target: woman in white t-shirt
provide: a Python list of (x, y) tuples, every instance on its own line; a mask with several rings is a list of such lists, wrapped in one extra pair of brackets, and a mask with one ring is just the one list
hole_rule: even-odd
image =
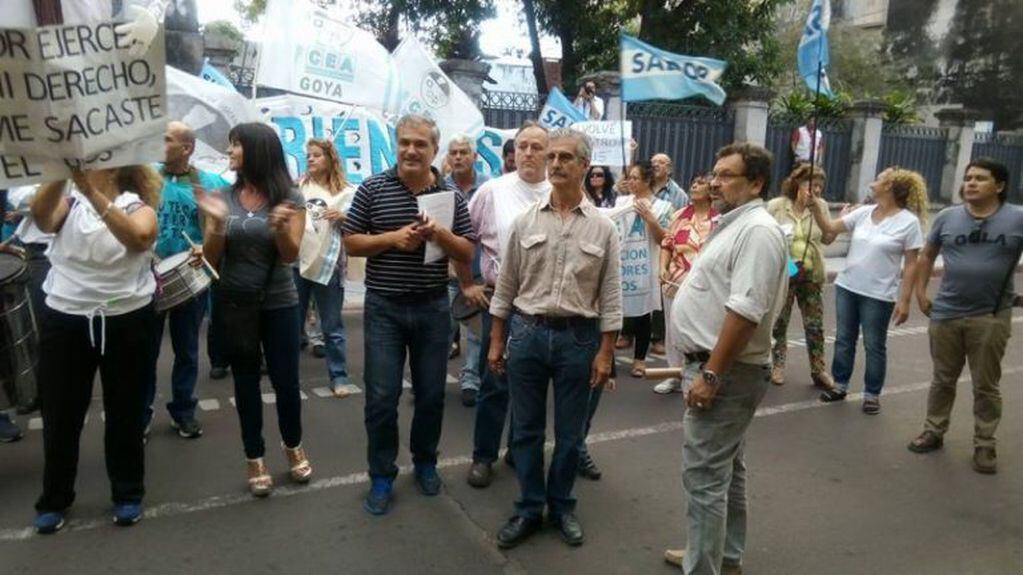
[(306, 145), (308, 168), (307, 173), (300, 182), (300, 190), (305, 200), (307, 217), (299, 255), (299, 265), (295, 273), (295, 281), (298, 292), (301, 317), (306, 318), (310, 297), (315, 298), (320, 325), (323, 336), (330, 387), (335, 397), (342, 398), (350, 395), (346, 360), (345, 333), (341, 314), (343, 303), (345, 268), (345, 256), (341, 230), (344, 214), (356, 190), (348, 183), (335, 146), (330, 139), (312, 139)]
[(820, 228), (830, 234), (851, 232), (851, 239), (845, 267), (836, 278), (836, 338), (832, 367), (835, 387), (822, 393), (819, 398), (826, 403), (845, 400), (854, 365), (856, 342), (862, 328), (866, 354), (865, 389), (862, 410), (868, 414), (880, 413), (879, 397), (885, 380), (887, 328), (890, 322), (900, 326), (908, 318), (918, 252), (923, 245), (922, 225), (926, 223), (927, 206), (926, 183), (919, 173), (895, 167), (884, 170), (871, 185), (875, 204), (862, 206), (837, 219), (829, 220), (818, 202), (809, 205)]
[(35, 527), (39, 533), (53, 533), (63, 526), (65, 513), (75, 499), (74, 488), (82, 423), (91, 400), (94, 375), (99, 369), (105, 415), (105, 452), (114, 508), (114, 521), (120, 525), (132, 525), (141, 519), (144, 469), (143, 430), (144, 380), (155, 320), (152, 302), (157, 283), (152, 270), (153, 246), (157, 233), (156, 207), (163, 182), (157, 173), (146, 165), (74, 173), (75, 190), (68, 196), (64, 194), (65, 182), (53, 182), (42, 185), (31, 208), (34, 221), (43, 232), (55, 234), (48, 252), (51, 268), (43, 285), (46, 297), (40, 320), (39, 396), (44, 428), (44, 462), (43, 493), (37, 501)]

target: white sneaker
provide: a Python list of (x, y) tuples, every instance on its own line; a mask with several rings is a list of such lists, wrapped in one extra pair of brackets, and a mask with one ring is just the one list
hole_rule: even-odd
[(653, 391), (658, 394), (669, 394), (682, 391), (681, 381), (677, 377), (664, 380), (653, 387)]

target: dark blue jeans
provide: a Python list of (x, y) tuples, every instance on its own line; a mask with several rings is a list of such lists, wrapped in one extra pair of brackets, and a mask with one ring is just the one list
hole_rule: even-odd
[[(584, 320), (565, 329), (552, 329), (514, 313), (510, 321), (507, 365), (510, 396), (515, 416), (511, 447), (521, 492), (515, 504), (518, 515), (529, 518), (541, 518), (546, 504), (551, 517), (574, 511), (576, 501), (572, 493), (577, 471), (580, 439), (587, 416), (590, 393), (589, 382), (592, 364), (600, 343), (598, 320)], [(543, 452), (545, 439), (547, 389), (553, 380), (555, 445), (545, 485)]]
[(155, 398), (157, 382), (157, 367), (164, 330), (164, 324), (169, 322), (171, 340), (174, 356), (171, 380), (172, 399), (166, 406), (171, 417), (178, 422), (193, 417), (197, 403), (195, 392), (198, 372), (199, 354), (198, 348), (201, 323), (206, 311), (207, 301), (207, 293), (201, 295), (166, 312), (156, 314), (149, 367), (144, 384), (146, 389), (146, 406), (144, 421), (147, 426), (154, 415), (153, 402)]
[(421, 294), (411, 297), (388, 297), (368, 289), (365, 297), (364, 312), (364, 339), (366, 400), (364, 418), (368, 438), (367, 455), (370, 477), (396, 477), (398, 469), (395, 463), (398, 451), (398, 405), (402, 389), (403, 374), (407, 353), (415, 402), (410, 437), (410, 447), (415, 465), (436, 465), (437, 450), (442, 428), (447, 361), (450, 332), (450, 310), (446, 288), (441, 288), (435, 295)]
[(579, 441), (578, 447), (580, 458), (588, 454), (588, 449), (586, 445), (586, 439), (591, 428), (593, 418), (598, 407), (605, 387), (601, 386), (595, 388), (591, 388), (588, 400), (587, 409), (587, 415)]
[[(259, 324), (260, 342), (271, 384), (275, 392), (278, 423), (283, 442), (289, 448), (300, 446), (302, 440), (301, 403), (299, 384), (299, 331), (302, 323), (297, 304), (289, 307), (261, 311)], [(237, 411), (239, 416), (245, 453), (248, 459), (262, 458), (266, 450), (262, 434), (263, 420), (263, 405), (260, 384), (260, 366), (258, 350), (253, 356), (237, 357), (228, 350), (228, 359), (233, 374)]]
[[(474, 431), (474, 444), (473, 459), (474, 463), (492, 463), (497, 460), (509, 405), (508, 384), (507, 374), (496, 374), (489, 369), (487, 359), (489, 352), (492, 317), (486, 309), (481, 314), (481, 339), (479, 363), (480, 367), (481, 383), (477, 398)], [(510, 414), (509, 421), (508, 447), (511, 448), (511, 430), (514, 426), (514, 414)]]
[[(307, 313), (310, 297), (315, 298), (320, 325), (325, 345), (327, 370), (331, 389), (348, 384), (348, 377), (346, 357), (346, 336), (342, 318), (344, 288), (339, 269), (335, 269), (328, 284), (323, 285), (301, 277), (296, 268), (295, 275), (295, 283), (298, 291), (300, 311), (303, 324)], [(300, 326), (299, 338), (302, 334), (302, 327)]]
[(836, 285), (836, 337), (832, 367), (832, 374), (838, 387), (843, 390), (847, 390), (854, 366), (857, 340), (862, 327), (865, 353), (865, 396), (876, 398), (880, 395), (885, 381), (886, 371), (886, 352), (887, 330), (894, 308), (894, 303), (860, 295)]

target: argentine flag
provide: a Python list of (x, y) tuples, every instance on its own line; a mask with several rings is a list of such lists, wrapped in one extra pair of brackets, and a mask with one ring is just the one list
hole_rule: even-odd
[(622, 82), (622, 97), (625, 102), (658, 99), (680, 99), (700, 95), (720, 106), (725, 101), (726, 93), (718, 83), (727, 66), (727, 62), (709, 58), (685, 56), (661, 50), (630, 36), (622, 34), (620, 41), (620, 62)]
[(587, 120), (586, 116), (577, 108), (568, 99), (558, 87), (554, 87), (548, 95), (544, 108), (541, 110), (538, 123), (548, 129), (552, 129), (568, 127), (574, 123)]
[(211, 82), (233, 90), (235, 87), (220, 71), (211, 65), (207, 59), (206, 59), (200, 73), (200, 77), (209, 82)]
[(829, 50), (827, 38), (831, 16), (830, 0), (813, 0), (801, 40), (798, 47), (797, 58), (799, 72), (810, 90), (816, 92), (818, 88), (818, 71), (820, 72), (819, 85), (819, 92), (833, 98), (826, 70), (829, 66)]

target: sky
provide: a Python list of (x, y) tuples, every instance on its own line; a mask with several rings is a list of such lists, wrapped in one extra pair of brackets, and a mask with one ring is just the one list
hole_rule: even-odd
[[(523, 57), (527, 57), (530, 49), (528, 35), (524, 23), (519, 23), (520, 3), (515, 0), (496, 0), (498, 14), (496, 18), (481, 24), (481, 49), (488, 55), (501, 56), (506, 49), (521, 50)], [(227, 20), (242, 28), (240, 18), (233, 6), (235, 0), (196, 0), (200, 24), (216, 20)], [(559, 58), (561, 54), (560, 45), (556, 39), (541, 36), (541, 52), (546, 57)], [(243, 29), (248, 37), (258, 41), (261, 23), (247, 30)]]

